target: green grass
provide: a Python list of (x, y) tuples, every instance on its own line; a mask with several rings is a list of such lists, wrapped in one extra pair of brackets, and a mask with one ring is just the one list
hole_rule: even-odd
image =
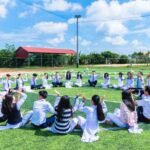
[[(100, 136), (100, 140), (93, 143), (82, 143), (80, 140), (82, 132), (74, 132), (67, 135), (57, 135), (53, 134), (48, 131), (44, 130), (36, 130), (32, 128), (30, 124), (23, 128), (14, 130), (0, 131), (0, 150), (40, 150), (44, 149), (59, 150), (74, 150), (83, 149), (94, 150), (94, 149), (98, 150), (102, 149), (111, 150), (150, 150), (150, 125), (146, 124), (140, 124), (140, 127), (144, 130), (142, 134), (129, 134), (127, 130), (122, 130), (124, 129), (113, 131), (101, 131), (98, 135)], [(84, 95), (89, 98), (85, 105), (90, 105), (90, 97), (94, 94), (99, 94), (100, 96), (105, 95), (107, 105), (109, 111), (113, 111), (115, 108), (119, 107), (121, 100), (121, 91), (112, 89), (102, 89), (98, 87), (94, 88), (90, 87), (84, 87), (80, 88), (75, 88), (69, 89), (61, 88), (57, 88), (62, 94), (66, 94), (72, 97), (80, 93)], [(33, 102), (38, 99), (38, 95), (35, 93), (28, 93), (28, 98), (21, 110), (26, 112), (32, 109)], [(122, 70), (126, 72), (131, 69), (126, 67), (118, 68), (98, 68), (90, 68), (89, 72), (94, 69), (98, 72), (113, 72), (118, 72)], [(150, 71), (148, 67), (136, 67), (133, 69), (136, 73), (141, 70), (146, 74)], [(48, 90), (49, 94), (48, 100), (53, 104), (54, 100), (54, 96), (53, 96), (55, 88)], [(74, 116), (81, 115), (85, 115), (82, 113), (77, 112)], [(101, 129), (110, 127), (112, 126), (100, 126)], [(111, 82), (116, 83), (115, 79)], [(78, 71), (79, 69), (75, 69), (73, 70)], [(2, 126), (6, 123), (1, 123)], [(79, 70), (83, 70), (86, 68), (83, 68)], [(86, 76), (85, 81), (86, 83), (87, 78)], [(99, 83), (102, 81), (100, 79)], [(73, 104), (73, 99), (71, 101)]]

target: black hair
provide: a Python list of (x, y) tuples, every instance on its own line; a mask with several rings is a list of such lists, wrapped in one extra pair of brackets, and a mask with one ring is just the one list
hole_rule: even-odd
[(133, 77), (133, 73), (131, 72), (127, 72), (127, 75), (131, 74), (129, 75), (131, 75), (130, 79), (134, 78)]
[(104, 73), (104, 78), (109, 77), (109, 73)]
[(105, 118), (103, 111), (102, 106), (100, 102), (100, 97), (97, 95), (93, 95), (92, 98), (92, 100), (95, 106), (96, 104), (97, 108), (97, 117), (99, 121), (103, 121)]
[(47, 80), (49, 78), (48, 73), (44, 73), (44, 77), (45, 75)]
[(12, 111), (12, 110), (13, 96), (10, 94), (6, 94), (3, 100), (2, 105), (2, 113), (5, 115), (7, 115), (11, 113)]
[(37, 74), (35, 73), (32, 74), (34, 75), (32, 76), (37, 77)]
[(42, 96), (44, 99), (47, 98), (48, 94), (48, 92), (44, 90), (40, 91), (39, 92), (39, 96)]
[(8, 77), (12, 76), (10, 74), (6, 74), (7, 78)]
[(129, 91), (123, 91), (122, 94), (122, 100), (123, 102), (131, 112), (135, 111), (135, 105), (132, 95), (133, 94)]
[(71, 103), (70, 102), (70, 97), (66, 95), (65, 95), (63, 96), (62, 96), (57, 107), (56, 105), (56, 108), (55, 108), (57, 112), (57, 117), (58, 121), (61, 121), (62, 115), (64, 110), (67, 109), (71, 109), (71, 116), (73, 116)]
[(145, 91), (148, 92), (149, 96), (150, 94), (150, 86), (145, 86)]
[(140, 71), (139, 74), (143, 76), (144, 75), (142, 71)]

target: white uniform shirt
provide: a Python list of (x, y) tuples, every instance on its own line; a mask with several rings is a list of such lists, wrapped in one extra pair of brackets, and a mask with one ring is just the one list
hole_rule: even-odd
[(124, 82), (124, 78), (122, 77), (123, 78), (118, 77), (118, 86), (121, 87), (123, 86)]
[(46, 122), (46, 113), (50, 112), (54, 113), (54, 109), (52, 105), (44, 99), (42, 100), (38, 100), (34, 102), (33, 109), (33, 114), (31, 120), (31, 121), (33, 124), (38, 126)]
[(3, 85), (3, 89), (2, 87), (3, 91), (7, 91), (7, 90), (11, 89), (11, 86), (14, 82), (10, 80), (4, 80), (0, 83)]
[(137, 102), (138, 106), (142, 106), (143, 108), (143, 114), (146, 118), (150, 119), (150, 96), (144, 96), (143, 95), (142, 100), (138, 100)]
[(133, 88), (134, 86), (134, 78), (130, 79), (127, 78), (126, 81), (126, 87), (129, 88)]
[(96, 75), (91, 75), (90, 77), (90, 81), (93, 82), (95, 82), (97, 79), (97, 75), (95, 74)]
[(150, 79), (147, 79), (147, 84), (145, 85), (150, 86)]

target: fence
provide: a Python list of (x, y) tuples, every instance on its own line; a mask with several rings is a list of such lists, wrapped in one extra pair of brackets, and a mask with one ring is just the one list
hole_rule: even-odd
[[(72, 66), (76, 64), (76, 60), (75, 57), (71, 56), (50, 56), (45, 58), (35, 57), (31, 57), (27, 59), (20, 59), (9, 57), (5, 57), (0, 59), (0, 67), (19, 67), (34, 66), (38, 66), (43, 67), (41, 66), (58, 67), (64, 67), (69, 65)], [(150, 58), (134, 59), (124, 59), (108, 58), (106, 59), (101, 59), (97, 60), (91, 59), (80, 60), (80, 65), (96, 65), (103, 64), (108, 65), (115, 64), (119, 65), (120, 64), (128, 64), (126, 65), (141, 64), (150, 65)]]

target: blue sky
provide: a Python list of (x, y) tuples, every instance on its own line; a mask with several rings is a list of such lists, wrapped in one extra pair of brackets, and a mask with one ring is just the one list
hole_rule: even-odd
[(126, 0), (62, 0), (0, 0), (0, 48), (4, 47), (6, 43), (11, 44), (15, 44), (16, 47), (21, 46), (49, 47), (76, 49), (76, 21), (73, 17), (77, 14), (80, 14), (82, 16), (80, 20), (79, 27), (79, 48), (82, 53), (99, 52), (107, 50), (110, 50), (114, 52), (125, 54), (129, 54), (135, 51), (146, 51), (150, 50), (150, 26), (149, 28), (150, 20), (150, 0), (136, 0), (132, 1)]

